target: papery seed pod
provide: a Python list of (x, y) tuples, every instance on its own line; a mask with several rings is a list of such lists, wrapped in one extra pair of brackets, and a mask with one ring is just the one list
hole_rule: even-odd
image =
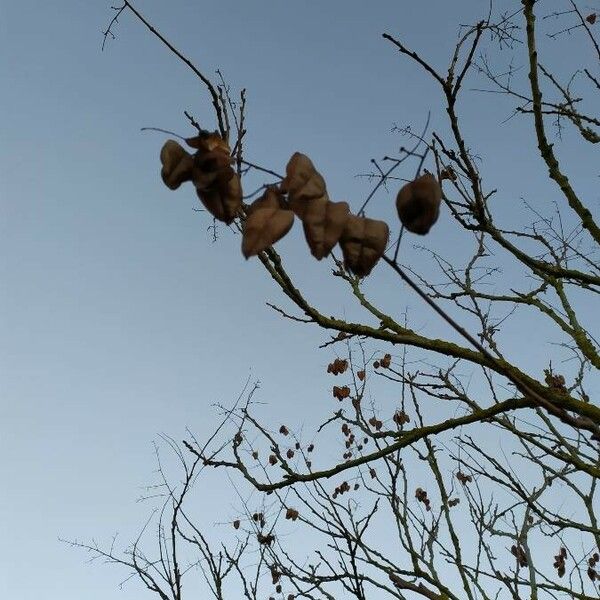
[(307, 206), (303, 213), (302, 221), (306, 240), (313, 256), (318, 260), (328, 256), (333, 248), (338, 242), (342, 234), (348, 217), (350, 213), (349, 206), (346, 202), (333, 202), (322, 199), (315, 199), (307, 202)]
[(385, 222), (353, 215), (349, 215), (343, 232), (340, 241), (344, 259), (344, 267), (359, 277), (367, 276), (384, 253), (389, 238), (389, 227)]
[(268, 186), (262, 196), (253, 202), (246, 210), (246, 215), (249, 216), (255, 211), (259, 209), (285, 209), (290, 210), (286, 202), (285, 202), (283, 193), (275, 186)]
[[(219, 172), (213, 184), (208, 187), (203, 189), (196, 185), (197, 194), (205, 207), (215, 218), (227, 224), (231, 224), (241, 208), (242, 193), (239, 176), (230, 167), (225, 171)], [(197, 184), (197, 180), (195, 176), (198, 170), (194, 170), (192, 181)]]
[(428, 172), (402, 187), (398, 193), (396, 200), (397, 211), (401, 222), (410, 232), (422, 235), (427, 234), (432, 226), (438, 219), (442, 193), (439, 184), (434, 176)]
[(160, 153), (160, 160), (162, 165), (161, 174), (162, 179), (166, 186), (173, 190), (177, 189), (183, 182), (191, 180), (194, 163), (194, 157), (185, 150), (180, 144), (173, 140), (167, 140), (163, 146)]
[(290, 507), (288, 509), (287, 507), (285, 518), (289, 520), (295, 521), (298, 518), (299, 514), (298, 510)]
[(292, 208), (301, 219), (303, 218), (303, 212), (306, 207), (306, 201), (317, 198), (327, 197), (326, 186), (324, 179), (316, 170), (311, 160), (304, 154), (296, 152), (291, 158), (286, 167), (286, 176), (281, 184), (281, 190), (287, 193), (291, 204), (296, 204)]
[(248, 210), (247, 217), (244, 223), (242, 242), (242, 253), (246, 259), (259, 253), (268, 248), (287, 234), (293, 225), (294, 219), (294, 212), (280, 208), (278, 193), (273, 188), (268, 188), (264, 195), (255, 202)]
[(289, 161), (286, 170), (286, 176), (281, 185), (281, 189), (287, 193), (291, 210), (302, 220), (306, 239), (313, 256), (318, 260), (328, 256), (342, 234), (349, 211), (349, 205), (345, 202), (331, 202), (328, 196), (324, 179), (317, 171), (312, 162), (306, 155), (296, 152)]
[(197, 149), (194, 159), (194, 164), (192, 174), (192, 181), (196, 187), (197, 193), (207, 210), (216, 218), (228, 224), (232, 222), (237, 215), (241, 207), (242, 194), (240, 179), (231, 166), (232, 161), (228, 144), (217, 133), (201, 132), (198, 136), (185, 140), (189, 145)]
[(230, 154), (230, 149), (228, 143), (220, 135), (217, 131), (211, 132), (207, 130), (201, 130), (197, 136), (185, 139), (186, 143), (191, 147), (201, 152), (202, 153), (211, 152), (215, 150), (221, 151)]

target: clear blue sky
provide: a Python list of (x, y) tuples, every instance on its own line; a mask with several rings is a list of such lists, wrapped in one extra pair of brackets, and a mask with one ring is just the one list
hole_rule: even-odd
[[(111, 1), (0, 2), (0, 509), (0, 597), (18, 600), (96, 600), (141, 598), (137, 583), (117, 590), (122, 573), (112, 568), (85, 565), (85, 556), (57, 542), (59, 537), (106, 540), (117, 530), (128, 541), (143, 522), (148, 509), (134, 502), (144, 484), (153, 482), (153, 441), (161, 431), (182, 439), (186, 425), (201, 438), (217, 423), (211, 404), (235, 399), (248, 377), (262, 380), (261, 397), (283, 421), (312, 425), (328, 399), (324, 367), (332, 356), (316, 347), (328, 338), (315, 329), (289, 324), (264, 305), (267, 299), (287, 305), (256, 260), (243, 261), (237, 237), (223, 227), (219, 243), (211, 244), (206, 214), (192, 211), (198, 204), (189, 186), (172, 193), (160, 183), (158, 153), (165, 136), (139, 131), (145, 125), (189, 133), (183, 110), (191, 110), (206, 127), (214, 127), (207, 95), (194, 76), (130, 15), (125, 13), (103, 53), (101, 31), (112, 17)], [(281, 172), (295, 149), (308, 153), (326, 178), (332, 197), (360, 206), (370, 187), (354, 176), (369, 169), (369, 159), (393, 153), (408, 140), (390, 132), (392, 124), (420, 126), (431, 109), (434, 128), (443, 126), (443, 114), (435, 85), (380, 37), (384, 31), (400, 36), (442, 68), (456, 38), (457, 24), (476, 21), (485, 3), (478, 0), (381, 2), (221, 2), (137, 0), (136, 6), (208, 75), (220, 67), (233, 89), (248, 88), (247, 158)], [(550, 187), (529, 187), (532, 172), (544, 176), (518, 119), (501, 126), (510, 104), (471, 93), (463, 108), (465, 131), (488, 164), (489, 188), (502, 185), (509, 215), (520, 195), (545, 193)], [(299, 225), (279, 246), (290, 268), (315, 302), (340, 314), (354, 314), (355, 306), (338, 282), (329, 282), (327, 261), (317, 264), (307, 254)], [(384, 304), (400, 311), (419, 304), (406, 291), (377, 271), (369, 284), (383, 290)], [(224, 504), (222, 485), (203, 494), (207, 512), (219, 505), (223, 521), (233, 514), (234, 498)], [(442, 218), (433, 247), (460, 250), (460, 237)], [(393, 194), (378, 196), (370, 214), (390, 218)], [(585, 157), (570, 156), (575, 175), (590, 172)], [(435, 320), (431, 314), (418, 314), (415, 325), (423, 328)], [(543, 355), (531, 368), (546, 366)]]

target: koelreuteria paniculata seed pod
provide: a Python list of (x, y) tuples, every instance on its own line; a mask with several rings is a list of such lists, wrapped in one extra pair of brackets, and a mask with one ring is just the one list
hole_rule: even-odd
[(286, 175), (280, 188), (288, 194), (288, 201), (291, 209), (302, 220), (305, 236), (312, 254), (317, 260), (321, 260), (328, 255), (339, 240), (349, 213), (349, 205), (345, 202), (331, 202), (328, 196), (324, 179), (315, 168), (311, 160), (304, 154), (296, 152), (289, 161), (286, 170)]
[(243, 229), (242, 246), (242, 252), (245, 258), (255, 255), (268, 248), (287, 234), (293, 225), (294, 219), (294, 213), (290, 210), (281, 207), (282, 194), (276, 187), (269, 187), (261, 198), (257, 200), (249, 207)]
[(438, 219), (442, 193), (440, 186), (436, 178), (431, 173), (426, 173), (401, 188), (397, 195), (396, 204), (398, 215), (402, 223), (408, 231), (422, 235), (427, 234), (432, 226)]
[(190, 146), (197, 149), (194, 159), (194, 168), (192, 174), (192, 179), (199, 197), (206, 208), (217, 219), (230, 224), (238, 214), (241, 208), (242, 196), (242, 191), (239, 177), (232, 167), (231, 151), (228, 144), (216, 133), (200, 132), (198, 136), (185, 140)]
[(161, 173), (162, 179), (166, 186), (173, 190), (177, 189), (183, 182), (191, 180), (194, 163), (194, 157), (183, 148), (180, 144), (173, 140), (167, 140), (163, 146), (160, 153), (160, 158), (162, 166)]
[(344, 230), (340, 239), (340, 244), (343, 254), (345, 268), (359, 277), (364, 277), (368, 275), (384, 253), (388, 242), (389, 234), (389, 227), (385, 222), (352, 215), (348, 216)]
[(173, 140), (168, 140), (163, 146), (160, 156), (162, 166), (161, 175), (164, 182), (170, 189), (177, 189), (183, 182), (191, 180), (194, 184), (199, 198), (210, 213), (216, 218), (226, 223), (230, 224), (238, 214), (241, 207), (242, 193), (240, 179), (232, 167), (232, 161), (228, 144), (217, 133), (201, 132), (197, 137), (186, 139), (186, 143), (197, 151), (193, 156)]

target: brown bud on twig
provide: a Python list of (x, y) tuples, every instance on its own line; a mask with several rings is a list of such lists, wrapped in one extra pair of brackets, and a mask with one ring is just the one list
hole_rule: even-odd
[(399, 218), (408, 231), (422, 235), (427, 234), (432, 226), (438, 219), (442, 194), (439, 184), (434, 176), (428, 172), (402, 187), (397, 196), (396, 205)]

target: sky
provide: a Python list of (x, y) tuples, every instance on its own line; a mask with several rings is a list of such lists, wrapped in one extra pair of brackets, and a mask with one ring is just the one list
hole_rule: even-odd
[[(249, 380), (261, 380), (260, 396), (276, 419), (308, 427), (326, 412), (328, 381), (324, 370), (332, 355), (317, 348), (329, 338), (315, 328), (286, 322), (264, 303), (269, 300), (285, 307), (286, 301), (256, 260), (243, 260), (239, 238), (222, 226), (217, 243), (211, 241), (206, 213), (194, 211), (199, 205), (190, 186), (172, 193), (161, 183), (158, 155), (166, 136), (139, 130), (151, 126), (191, 135), (183, 110), (189, 110), (207, 129), (215, 126), (206, 92), (185, 65), (181, 64), (132, 15), (124, 13), (102, 52), (102, 32), (112, 17), (111, 1), (62, 0), (47, 2), (2, 0), (0, 12), (0, 302), (0, 597), (22, 600), (138, 599), (140, 594), (136, 583), (117, 589), (124, 573), (86, 561), (86, 556), (60, 542), (58, 538), (109, 541), (116, 530), (126, 542), (136, 534), (149, 511), (136, 500), (155, 476), (153, 443), (162, 432), (181, 440), (188, 427), (201, 439), (218, 424), (214, 403), (231, 404)], [(219, 2), (138, 0), (135, 4), (158, 29), (208, 75), (220, 68), (232, 90), (248, 89), (247, 158), (281, 172), (296, 149), (308, 153), (325, 177), (334, 200), (346, 199), (356, 210), (372, 185), (356, 175), (369, 171), (369, 160), (396, 152), (407, 140), (391, 130), (394, 125), (420, 128), (431, 110), (433, 129), (445, 127), (436, 86), (380, 36), (387, 31), (443, 67), (456, 39), (458, 24), (478, 20), (485, 4), (476, 0), (379, 2), (375, 6), (354, 0), (323, 2)], [(531, 175), (543, 174), (528, 132), (518, 119), (502, 123), (511, 112), (508, 100), (471, 91), (464, 100), (464, 130), (489, 166), (489, 188), (504, 185), (507, 221), (523, 217), (514, 199), (527, 194), (543, 201), (551, 188)], [(329, 275), (329, 264), (312, 261), (305, 249), (299, 225), (277, 246), (308, 296), (328, 314), (357, 314), (355, 303)], [(419, 328), (440, 326), (398, 282), (383, 275), (379, 266), (368, 284), (397, 315), (408, 307)], [(443, 214), (431, 246), (450, 255), (465, 250), (458, 232)], [(228, 482), (217, 482), (202, 495), (202, 510), (224, 509), (223, 521), (234, 513), (235, 498), (223, 504)], [(590, 158), (565, 151), (572, 172), (591, 190)], [(381, 218), (393, 215), (392, 191), (376, 196), (370, 214)], [(538, 373), (546, 358), (515, 346), (513, 355)], [(547, 57), (556, 59), (559, 50), (549, 44)], [(567, 44), (560, 52), (579, 52), (577, 46)], [(415, 266), (423, 259), (414, 251)]]

